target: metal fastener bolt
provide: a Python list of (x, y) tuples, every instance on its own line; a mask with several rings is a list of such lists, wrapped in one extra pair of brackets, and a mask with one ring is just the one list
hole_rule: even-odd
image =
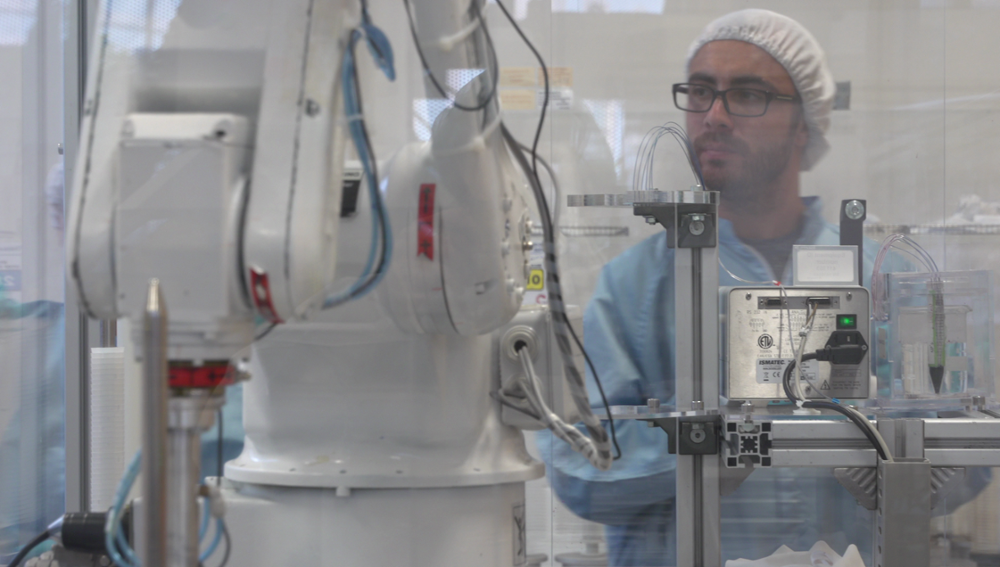
[(702, 401), (692, 401), (691, 404), (691, 409), (694, 410), (703, 410), (704, 408), (704, 402)]
[(647, 224), (653, 225), (657, 223), (655, 217), (651, 216), (647, 216), (645, 217)]
[(707, 436), (704, 430), (700, 429), (692, 429), (689, 435), (689, 439), (694, 443), (701, 443), (705, 440)]
[(853, 294), (852, 292), (847, 292), (846, 296), (848, 301), (852, 300)]
[(980, 411), (986, 409), (986, 400), (984, 396), (973, 396), (972, 403), (975, 408)]
[(749, 301), (750, 300), (752, 299), (752, 294), (749, 292), (747, 292), (745, 296), (745, 299)]
[(860, 220), (865, 214), (865, 205), (858, 200), (850, 200), (845, 206), (845, 213), (848, 218), (852, 220)]
[(702, 235), (705, 231), (705, 225), (703, 221), (692, 221), (689, 225), (689, 231), (691, 235), (698, 236)]
[(661, 404), (659, 399), (655, 398), (649, 398), (647, 401), (647, 405), (649, 409), (654, 411), (659, 409)]
[(305, 111), (308, 116), (313, 117), (317, 116), (320, 111), (320, 105), (315, 101), (309, 98), (306, 102)]

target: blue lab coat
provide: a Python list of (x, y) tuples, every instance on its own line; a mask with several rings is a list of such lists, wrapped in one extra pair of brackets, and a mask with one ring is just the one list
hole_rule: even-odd
[[(676, 457), (667, 452), (668, 436), (661, 430), (633, 420), (620, 420), (615, 423), (623, 457), (603, 473), (546, 431), (539, 432), (537, 441), (549, 470), (549, 480), (562, 502), (580, 517), (605, 524), (610, 566), (674, 566), (676, 545), (674, 509)], [(674, 321), (673, 250), (668, 249), (665, 230), (628, 249), (605, 266), (584, 316), (584, 341), (611, 405), (645, 405), (648, 398), (658, 398), (666, 406), (674, 403), (675, 326)], [(863, 552), (871, 547), (871, 513), (859, 506), (826, 469), (758, 469), (730, 496), (722, 498), (722, 558), (758, 558), (771, 554), (783, 543), (802, 550), (823, 538), (841, 553), (848, 543), (856, 543)], [(722, 220), (719, 227), (719, 255), (726, 269), (747, 281), (770, 281), (776, 279), (764, 257), (738, 240), (730, 222)], [(819, 198), (805, 198), (804, 225), (798, 244), (839, 245), (839, 227), (824, 222)], [(869, 240), (864, 245), (865, 287), (879, 244)], [(603, 407), (589, 369), (587, 378), (592, 408)], [(720, 286), (747, 286), (720, 268)], [(791, 283), (791, 260), (779, 280)]]

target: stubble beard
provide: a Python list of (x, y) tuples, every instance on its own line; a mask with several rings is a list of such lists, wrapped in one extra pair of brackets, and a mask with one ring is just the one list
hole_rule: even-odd
[(710, 142), (722, 142), (730, 144), (743, 157), (743, 166), (740, 171), (728, 170), (709, 171), (705, 175), (705, 183), (710, 191), (718, 191), (724, 204), (732, 210), (754, 211), (771, 207), (778, 196), (774, 190), (777, 179), (784, 173), (794, 153), (794, 136), (788, 136), (782, 144), (762, 149), (754, 152), (742, 141), (722, 139), (716, 135), (704, 134), (695, 141), (696, 148)]

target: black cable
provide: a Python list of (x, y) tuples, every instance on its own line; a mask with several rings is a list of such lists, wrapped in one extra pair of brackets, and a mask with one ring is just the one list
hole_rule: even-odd
[(254, 342), (260, 341), (268, 335), (279, 323), (271, 323), (265, 330), (258, 335), (254, 337)]
[[(804, 401), (801, 407), (815, 409), (828, 409), (840, 413), (845, 416), (857, 426), (871, 443), (882, 460), (889, 460), (887, 456), (873, 431), (872, 424), (860, 415), (834, 402), (820, 400)], [(794, 403), (798, 401), (791, 391), (790, 378), (796, 364), (793, 359), (784, 370), (782, 382), (786, 396)], [(802, 361), (815, 360), (819, 354), (814, 352), (803, 355)]]
[(21, 549), (8, 566), (9, 567), (17, 567), (27, 556), (32, 550), (50, 538), (51, 536), (50, 532), (47, 529), (33, 539), (25, 546)]
[(544, 85), (544, 91), (543, 104), (540, 112), (540, 116), (533, 143), (531, 152), (532, 156), (532, 170), (538, 179), (537, 166), (537, 149), (541, 133), (545, 118), (547, 107), (549, 103), (550, 91), (549, 77), (546, 65), (541, 55), (526, 36), (511, 14), (500, 0), (495, 0), (501, 9), (518, 34), (535, 56), (539, 63), (543, 73)]
[(614, 420), (611, 413), (610, 406), (598, 374), (595, 367), (583, 345), (572, 326), (567, 320), (567, 325), (570, 331), (572, 337), (584, 356), (585, 360), (593, 375), (608, 417), (612, 440), (614, 446), (617, 454), (613, 460), (619, 460), (622, 456), (621, 450), (617, 440)]
[[(548, 204), (541, 190), (541, 184), (537, 164), (538, 160), (537, 151), (550, 97), (550, 87), (548, 71), (544, 59), (523, 31), (501, 0), (495, 0), (507, 19), (538, 61), (543, 73), (544, 85), (543, 103), (531, 150), (532, 162), (531, 171), (538, 188), (537, 194), (540, 213), (544, 215), (550, 226), (552, 217)], [(564, 313), (560, 313), (575, 342), (582, 353), (593, 375), (608, 417), (612, 441), (617, 454), (613, 459), (618, 461), (622, 455), (617, 438), (615, 424), (605, 392), (597, 371), (581, 341)], [(554, 248), (554, 233), (546, 236), (547, 243)], [(515, 142), (512, 151), (520, 152), (523, 145)], [(505, 135), (512, 141), (513, 137), (503, 127)], [(545, 252), (555, 257), (554, 249)], [(558, 279), (557, 274), (551, 274), (552, 278)], [(548, 228), (552, 233), (552, 226)], [(552, 170), (548, 168), (551, 176)]]
[(803, 402), (803, 407), (808, 408), (833, 410), (845, 416), (858, 426), (872, 444), (881, 459), (888, 460), (888, 455), (884, 452), (873, 431), (872, 425), (863, 417), (834, 402), (829, 402), (820, 400)]
[[(451, 100), (454, 107), (464, 111), (478, 111), (484, 109), (496, 95), (497, 87), (499, 80), (499, 66), (495, 48), (480, 9), (477, 4), (478, 0), (473, 0), (471, 4), (479, 21), (479, 25), (483, 30), (491, 53), (490, 62), (493, 68), (493, 75), (490, 90), (486, 97), (474, 106), (467, 106), (460, 104), (455, 100)], [(422, 50), (412, 14), (410, 0), (403, 0), (407, 14), (410, 31), (423, 69), (437, 91), (446, 99), (450, 99), (449, 95), (434, 76)]]
[[(528, 178), (542, 219), (543, 231), (547, 249), (546, 254), (550, 259), (553, 269), (546, 275), (550, 280), (550, 288), (558, 288), (559, 283), (557, 269), (557, 261), (554, 249), (554, 231), (549, 208), (538, 175), (530, 169), (521, 149), (522, 145), (515, 140), (505, 125), (501, 123), (501, 132), (510, 150)], [(582, 343), (576, 334), (564, 311), (558, 311), (551, 309), (554, 318), (565, 324), (578, 347), (584, 355), (598, 387), (608, 418), (612, 442), (618, 455), (612, 458), (616, 460), (621, 459), (621, 451), (617, 439), (613, 416), (599, 376)], [(555, 302), (550, 302), (551, 307)]]

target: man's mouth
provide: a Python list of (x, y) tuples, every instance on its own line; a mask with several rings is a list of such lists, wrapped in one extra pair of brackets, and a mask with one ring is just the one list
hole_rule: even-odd
[(706, 161), (723, 159), (727, 159), (738, 153), (735, 149), (725, 146), (709, 146), (701, 148), (699, 155), (701, 159)]

